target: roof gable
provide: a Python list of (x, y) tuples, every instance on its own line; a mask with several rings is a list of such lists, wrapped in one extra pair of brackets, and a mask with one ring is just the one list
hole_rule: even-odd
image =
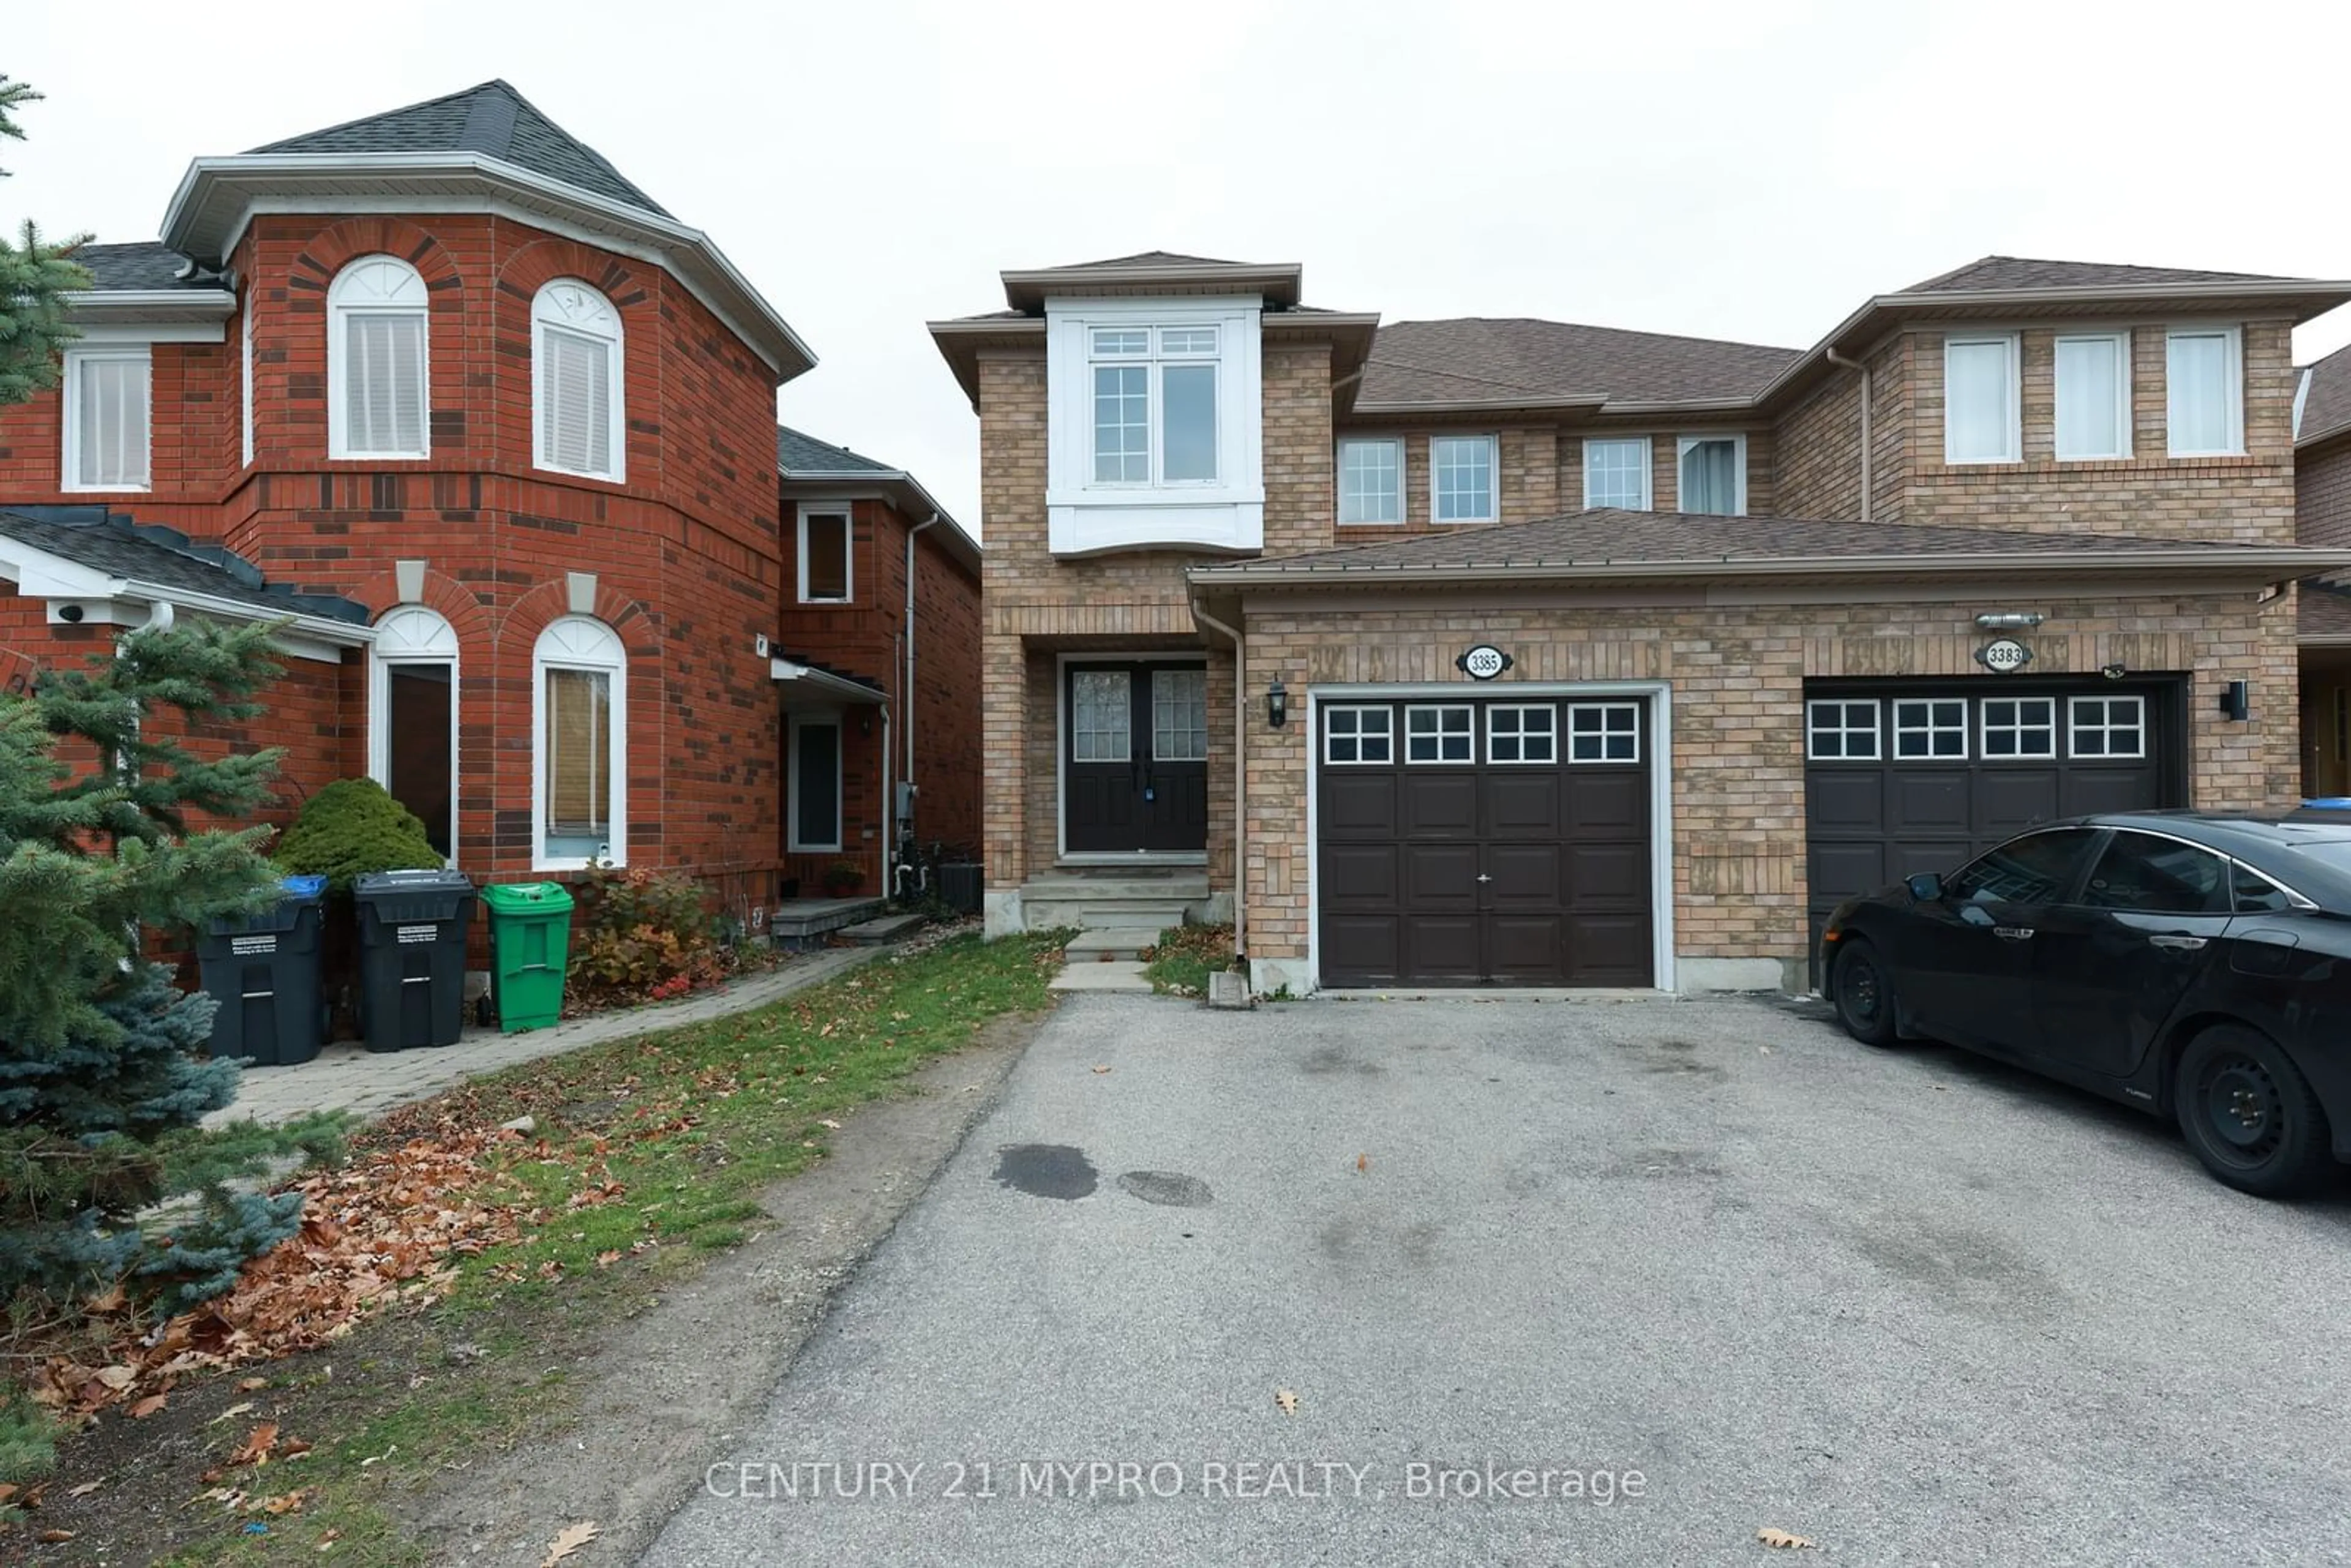
[(810, 474), (836, 475), (846, 474), (897, 475), (900, 471), (893, 466), (779, 424), (777, 435), (778, 469), (787, 479)]
[(509, 162), (551, 180), (665, 217), (672, 216), (601, 155), (557, 125), (503, 79), (495, 79), (455, 93), (289, 138), (250, 150), (252, 153), (356, 153), (468, 152)]

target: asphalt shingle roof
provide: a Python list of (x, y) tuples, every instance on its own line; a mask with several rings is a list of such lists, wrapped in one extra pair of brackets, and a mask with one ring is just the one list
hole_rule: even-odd
[(91, 273), (94, 291), (138, 291), (187, 288), (219, 290), (224, 287), (217, 277), (208, 275), (184, 279), (177, 276), (188, 259), (158, 242), (144, 242), (84, 245), (72, 253), (72, 257)]
[(1376, 404), (1508, 398), (1604, 395), (1615, 402), (1687, 401), (1750, 397), (1801, 355), (1797, 350), (1528, 319), (1459, 319), (1395, 323), (1379, 328), (1359, 395), (1360, 402)]
[[(1465, 568), (1554, 568), (1600, 564), (1760, 561), (1771, 559), (2022, 553), (2058, 556), (2155, 550), (2199, 551), (2226, 547), (2200, 541), (1750, 517), (1737, 517), (1598, 508), (1543, 520), (1423, 534), (1355, 547), (1250, 562), (1225, 570), (1252, 572), (1332, 570), (1403, 572)], [(1217, 568), (1199, 574), (1212, 580)]]
[(2309, 385), (2303, 404), (2301, 419), (2295, 439), (2302, 444), (2325, 437), (2351, 424), (2351, 348), (2346, 346), (2308, 366)]
[(2351, 589), (2314, 579), (2303, 581), (2297, 601), (2298, 634), (2303, 637), (2351, 637)]
[(1254, 265), (1217, 258), (1209, 258), (1159, 250), (1153, 250), (1126, 256), (1078, 264), (1072, 268), (1102, 269), (1110, 268), (1189, 266), (1214, 267), (1246, 267)]
[(507, 162), (553, 180), (667, 218), (670, 214), (602, 156), (553, 122), (504, 79), (495, 79), (450, 95), (289, 138), (250, 150), (256, 153), (290, 153), (471, 152)]
[(0, 508), (0, 535), (111, 576), (243, 604), (277, 615), (304, 614), (365, 624), (369, 617), (365, 606), (333, 596), (306, 595), (267, 587), (259, 570), (224, 549), (192, 544), (174, 529), (137, 522), (99, 506)]
[(2249, 282), (2261, 283), (2305, 281), (2270, 276), (2229, 272), (1990, 256), (1911, 286), (1905, 293), (2045, 288), (2148, 287), (2179, 284)]
[(862, 473), (893, 474), (901, 471), (894, 466), (820, 440), (804, 433), (778, 424), (777, 441), (778, 469), (787, 476), (808, 473)]

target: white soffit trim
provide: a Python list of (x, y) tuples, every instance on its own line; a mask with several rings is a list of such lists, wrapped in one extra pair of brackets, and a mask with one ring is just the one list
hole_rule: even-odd
[(778, 684), (789, 683), (802, 686), (811, 693), (852, 702), (886, 706), (886, 698), (883, 693), (855, 680), (778, 656), (770, 659), (771, 678)]
[(166, 210), (161, 235), (170, 248), (214, 262), (225, 262), (254, 214), (276, 213), (312, 214), (496, 212), (526, 224), (663, 267), (787, 381), (816, 365), (815, 353), (703, 232), (655, 214), (552, 180), (502, 160), (461, 151), (416, 153), (277, 153), (201, 158), (192, 161)]

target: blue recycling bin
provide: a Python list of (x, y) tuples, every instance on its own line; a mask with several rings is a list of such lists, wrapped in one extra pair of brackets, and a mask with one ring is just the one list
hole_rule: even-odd
[(285, 877), (282, 898), (274, 907), (246, 917), (214, 919), (196, 939), (202, 989), (217, 1002), (210, 1047), (214, 1057), (245, 1057), (260, 1066), (289, 1065), (309, 1061), (318, 1054), (326, 1031), (319, 965), (319, 932), (325, 876)]

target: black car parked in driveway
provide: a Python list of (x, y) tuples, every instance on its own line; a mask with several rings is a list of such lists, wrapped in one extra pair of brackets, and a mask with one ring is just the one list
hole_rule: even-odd
[(2161, 812), (2095, 816), (2052, 823), (2010, 840), (1950, 875), (1926, 874), (1837, 907), (1823, 933), (1824, 988), (1845, 1030), (1871, 1046), (1923, 1035), (1993, 1055), (2179, 1122), (2191, 1148), (2218, 1179), (2248, 1192), (2280, 1197), (2320, 1186), (2351, 1154), (2351, 820), (2321, 811), (2273, 817)]

